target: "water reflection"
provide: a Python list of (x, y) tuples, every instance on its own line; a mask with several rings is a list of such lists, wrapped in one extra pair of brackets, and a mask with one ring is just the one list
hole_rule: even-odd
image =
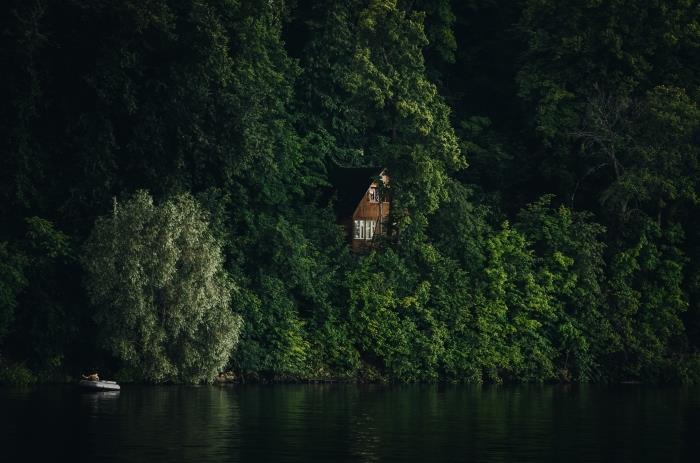
[[(218, 388), (200, 387), (154, 387), (152, 388), (140, 388), (132, 393), (125, 392), (120, 399), (121, 415), (117, 421), (115, 441), (119, 443), (119, 457), (125, 461), (219, 461), (224, 457), (229, 458), (235, 456), (230, 450), (235, 450), (231, 444), (238, 432), (238, 408), (232, 393)], [(109, 446), (110, 442), (101, 442), (105, 446)]]
[(113, 414), (117, 409), (118, 405), (116, 401), (119, 397), (121, 391), (80, 391), (81, 406), (87, 411), (88, 416), (97, 417), (106, 414)]
[(56, 387), (19, 390), (0, 389), (0, 447), (4, 457), (15, 451), (21, 458), (29, 449), (32, 457), (98, 459), (102, 461), (188, 461), (195, 462), (222, 461), (369, 461), (585, 461), (608, 460), (637, 461), (693, 461), (699, 450), (700, 390), (679, 388), (611, 387), (606, 388), (541, 386), (519, 387), (412, 386), (392, 387), (331, 385), (283, 386), (181, 387), (124, 387), (121, 392), (81, 393), (74, 388)]

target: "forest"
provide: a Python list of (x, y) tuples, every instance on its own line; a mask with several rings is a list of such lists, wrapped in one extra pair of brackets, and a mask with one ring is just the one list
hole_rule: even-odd
[[(0, 10), (0, 384), (63, 381), (93, 369), (123, 381), (155, 383), (208, 383), (220, 372), (231, 370), (240, 381), (469, 382), (700, 382), (700, 5), (692, 0), (37, 0), (6, 0)], [(379, 239), (370, 253), (353, 254), (334, 213), (328, 172), (337, 167), (383, 167), (390, 176), (392, 234)]]

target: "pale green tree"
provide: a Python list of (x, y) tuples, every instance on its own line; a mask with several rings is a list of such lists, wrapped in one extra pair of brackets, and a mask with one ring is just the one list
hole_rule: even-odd
[(98, 325), (101, 344), (121, 361), (125, 372), (133, 379), (155, 382), (208, 382), (226, 365), (239, 337), (240, 317), (232, 311), (231, 304), (235, 289), (223, 268), (223, 258), (220, 245), (210, 233), (206, 214), (189, 194), (178, 195), (157, 206), (147, 192), (139, 191), (124, 204), (115, 204), (112, 216), (99, 218), (86, 244), (83, 260), (87, 275), (87, 289), (92, 304), (96, 307), (95, 320)]

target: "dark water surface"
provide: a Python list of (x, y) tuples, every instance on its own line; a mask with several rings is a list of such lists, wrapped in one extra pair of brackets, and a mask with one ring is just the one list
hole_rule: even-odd
[(548, 386), (506, 387), (428, 386), (366, 387), (343, 385), (279, 385), (271, 386), (195, 387), (172, 386), (157, 387), (125, 386), (120, 393), (83, 393), (69, 386), (23, 389), (0, 389), (0, 461), (62, 460), (171, 462), (250, 461), (272, 462), (401, 461), (429, 462), (446, 461), (520, 462), (537, 461), (615, 461), (648, 462), (700, 461), (700, 388), (654, 388), (641, 386), (579, 387)]

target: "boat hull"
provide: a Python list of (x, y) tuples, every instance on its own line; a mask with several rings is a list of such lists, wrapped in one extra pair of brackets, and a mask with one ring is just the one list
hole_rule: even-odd
[(99, 381), (81, 380), (78, 385), (83, 389), (87, 390), (102, 391), (116, 391), (120, 390), (120, 386), (116, 382), (110, 381)]

